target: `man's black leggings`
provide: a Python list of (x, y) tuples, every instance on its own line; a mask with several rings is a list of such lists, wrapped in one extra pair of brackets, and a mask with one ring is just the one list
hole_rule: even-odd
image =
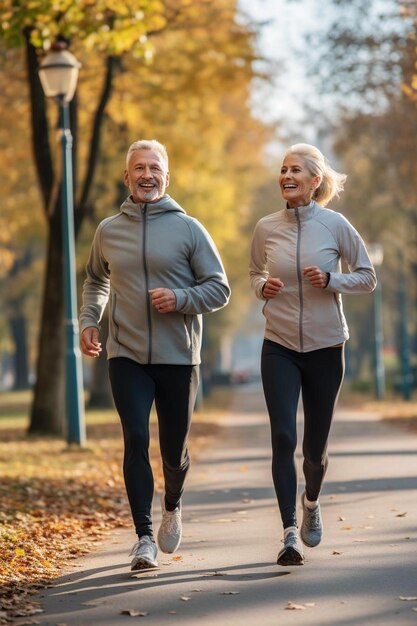
[(183, 491), (185, 479), (190, 463), (187, 441), (198, 386), (199, 366), (177, 365), (143, 365), (127, 358), (120, 357), (109, 359), (109, 373), (114, 401), (122, 423), (125, 450), (123, 467), (126, 489), (136, 531), (139, 537), (146, 535), (153, 536), (152, 523), (152, 503), (154, 491), (154, 480), (149, 458), (149, 420), (151, 408), (154, 400), (158, 419), (160, 447), (164, 477), (167, 508), (172, 510), (178, 505)]
[(271, 425), (272, 453), (272, 470), (274, 484), (284, 528), (297, 525), (296, 513), (297, 475), (295, 460), (295, 453), (297, 442), (296, 420), (298, 403), (301, 390), (304, 410), (303, 465), (308, 500), (313, 501), (318, 499), (328, 463), (327, 448), (328, 437), (336, 403), (344, 375), (344, 346), (326, 348), (300, 354), (265, 338), (262, 351), (261, 367), (263, 387)]

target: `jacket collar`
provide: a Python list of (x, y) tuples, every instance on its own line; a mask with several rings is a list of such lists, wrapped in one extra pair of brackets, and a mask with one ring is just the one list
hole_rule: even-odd
[(294, 208), (286, 207), (285, 212), (286, 218), (292, 221), (299, 220), (297, 219), (304, 221), (311, 218), (315, 214), (318, 207), (317, 203), (312, 199), (308, 205), (307, 205)]
[(167, 194), (165, 194), (158, 202), (144, 204), (140, 203), (135, 203), (130, 196), (124, 201), (120, 209), (122, 213), (124, 213), (134, 219), (142, 219), (143, 215), (143, 211), (145, 207), (148, 215), (153, 217), (159, 214), (168, 212), (169, 211), (173, 211), (185, 214), (184, 209)]

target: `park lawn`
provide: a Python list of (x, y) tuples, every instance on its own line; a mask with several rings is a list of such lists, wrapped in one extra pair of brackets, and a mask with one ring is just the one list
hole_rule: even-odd
[[(34, 594), (65, 571), (77, 557), (90, 551), (108, 536), (114, 529), (132, 526), (122, 474), (123, 449), (121, 427), (115, 410), (88, 411), (86, 416), (87, 426), (87, 444), (85, 448), (69, 447), (61, 438), (27, 437), (29, 393), (1, 393), (0, 398), (0, 459), (0, 624), (7, 624), (19, 617), (28, 617), (40, 611), (39, 605), (32, 600)], [(198, 455), (199, 448), (206, 445), (220, 428), (221, 410), (199, 410), (195, 416), (190, 438), (191, 455)], [(157, 428), (154, 416), (151, 422), (151, 458), (157, 491), (162, 487), (162, 474), (157, 441)]]

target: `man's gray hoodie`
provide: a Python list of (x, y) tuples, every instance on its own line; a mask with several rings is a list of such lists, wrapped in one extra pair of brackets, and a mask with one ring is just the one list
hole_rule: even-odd
[[(202, 314), (214, 311), (226, 305), (230, 296), (230, 289), (218, 251), (209, 234), (197, 220), (189, 216), (167, 193), (157, 203), (135, 204), (130, 197), (123, 203), (119, 214), (105, 219), (98, 226), (87, 265), (83, 293), (83, 304), (80, 315), (80, 330), (93, 326), (98, 327), (108, 300), (109, 304), (109, 337), (107, 343), (107, 358), (128, 357), (142, 364), (180, 364), (187, 365), (200, 363)], [(172, 289), (176, 298), (176, 311), (160, 315), (151, 304), (149, 290), (161, 287)]]

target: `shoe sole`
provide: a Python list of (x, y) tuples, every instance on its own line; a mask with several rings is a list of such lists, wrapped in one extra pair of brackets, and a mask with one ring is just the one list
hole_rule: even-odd
[(304, 565), (304, 557), (298, 552), (292, 548), (288, 548), (282, 555), (277, 558), (277, 564), (283, 566), (299, 566)]
[(318, 542), (314, 543), (309, 542), (305, 540), (302, 534), (303, 533), (300, 533), (301, 539), (304, 545), (310, 548), (314, 548), (315, 547), (321, 543), (321, 537), (320, 540)]
[(158, 539), (158, 544), (160, 551), (164, 553), (165, 554), (171, 554), (175, 553), (178, 549), (180, 545), (181, 541), (179, 542), (178, 543), (173, 549), (169, 548), (163, 544), (161, 546), (161, 544)]
[(146, 560), (148, 559), (140, 558), (131, 569), (131, 571), (140, 571), (152, 569), (159, 569), (159, 566), (157, 562), (153, 562)]

